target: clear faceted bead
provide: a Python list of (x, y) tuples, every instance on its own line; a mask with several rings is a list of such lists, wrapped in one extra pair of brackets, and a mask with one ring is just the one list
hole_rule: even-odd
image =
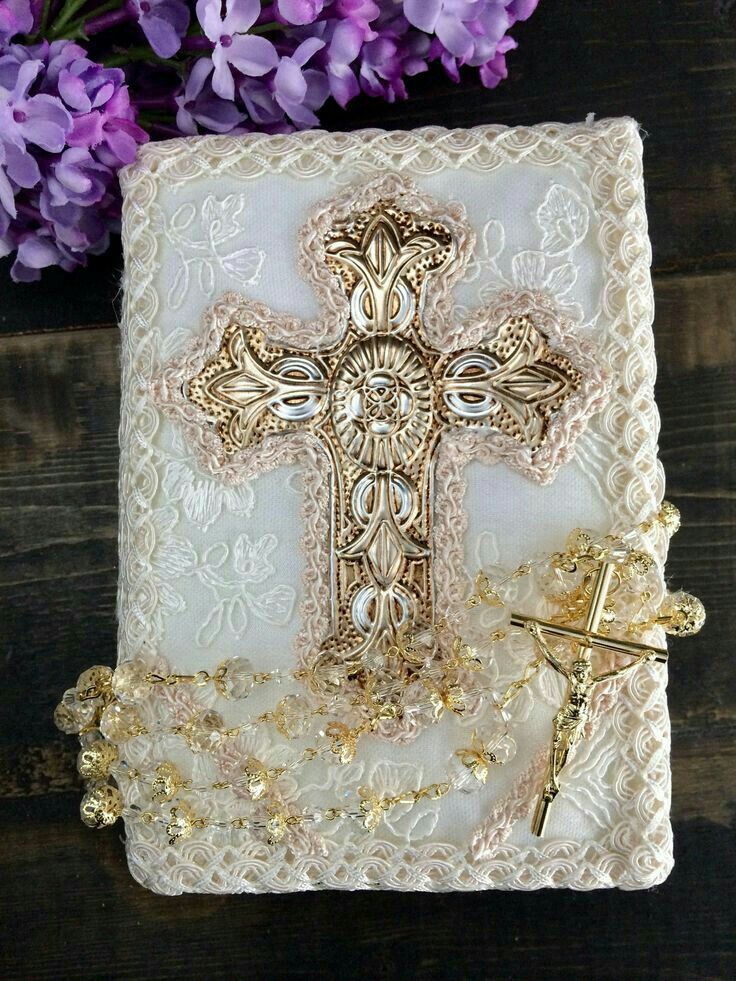
[(255, 673), (252, 663), (246, 658), (237, 656), (224, 662), (222, 666), (224, 672), (218, 686), (221, 692), (226, 698), (238, 700), (246, 699), (253, 690), (255, 683), (254, 677)]
[[(479, 777), (479, 767), (484, 765), (481, 760), (473, 761), (475, 765), (472, 767), (466, 764), (460, 756), (454, 753), (449, 766), (449, 773), (454, 787), (461, 792), (465, 794), (473, 794), (482, 790), (486, 782)], [(468, 759), (468, 763), (472, 762)]]
[(516, 742), (512, 736), (502, 729), (480, 729), (479, 736), (484, 746), (485, 751), (494, 757), (496, 763), (502, 765), (510, 763), (514, 758), (516, 754), (517, 748)]
[(304, 695), (292, 694), (282, 699), (274, 713), (276, 726), (282, 734), (291, 739), (295, 739), (306, 735), (310, 728), (312, 712), (308, 699)]
[(116, 697), (121, 701), (128, 704), (137, 703), (145, 699), (150, 691), (151, 685), (147, 678), (149, 671), (147, 664), (138, 657), (120, 664), (115, 670), (112, 679), (112, 689)]
[(222, 717), (216, 712), (210, 710), (201, 713), (193, 718), (187, 726), (187, 737), (191, 748), (196, 751), (203, 752), (213, 749), (218, 745), (222, 738), (221, 730), (224, 726)]
[(114, 703), (105, 707), (100, 720), (100, 729), (104, 737), (111, 742), (116, 744), (124, 742), (130, 738), (144, 731), (139, 715), (133, 707), (119, 703)]
[(575, 574), (564, 570), (550, 561), (535, 567), (534, 574), (535, 581), (545, 598), (552, 601), (558, 601), (564, 598), (575, 586), (579, 578)]
[(78, 733), (93, 721), (96, 709), (91, 700), (79, 701), (76, 687), (66, 690), (54, 713), (54, 722), (61, 731), (67, 734)]
[(337, 694), (343, 682), (345, 674), (345, 667), (328, 654), (322, 654), (311, 668), (311, 672), (314, 688), (320, 693), (326, 695)]

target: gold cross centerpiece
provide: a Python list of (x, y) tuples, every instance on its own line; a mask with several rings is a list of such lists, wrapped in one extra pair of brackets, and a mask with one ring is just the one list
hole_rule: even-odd
[(400, 195), (377, 197), (367, 206), (364, 193), (360, 205), (329, 222), (320, 244), (323, 269), (348, 301), (340, 338), (321, 349), (305, 351), (270, 342), (268, 329), (238, 318), (225, 326), (217, 352), (183, 386), (185, 398), (199, 408), (219, 436), (225, 454), (231, 458), (275, 435), (302, 431), (313, 435), (329, 458), (332, 476), (330, 569), (333, 631), (321, 650), (352, 670), (389, 649), (401, 625), (433, 623), (432, 531), (433, 517), (433, 467), (443, 435), (457, 426), (491, 432), (514, 453), (527, 449), (531, 467), (562, 407), (585, 389), (586, 380), (577, 366), (535, 326), (532, 314), (510, 315), (489, 329), (490, 338), (468, 348), (438, 349), (426, 328), (427, 286), (433, 278), (454, 277), (471, 256), (459, 257), (456, 230), (435, 215), (402, 207)]
[[(538, 837), (544, 836), (551, 805), (560, 792), (560, 776), (575, 747), (584, 736), (590, 719), (594, 691), (600, 683), (616, 678), (649, 661), (667, 662), (668, 653), (664, 648), (632, 639), (655, 626), (662, 626), (666, 632), (676, 636), (687, 636), (697, 633), (704, 623), (705, 613), (702, 603), (688, 593), (670, 593), (655, 616), (641, 620), (634, 618), (625, 628), (626, 637), (614, 638), (609, 636), (610, 625), (618, 618), (614, 598), (620, 587), (639, 575), (646, 575), (654, 564), (648, 553), (633, 551), (621, 562), (607, 557), (602, 549), (600, 559), (596, 559), (596, 549), (590, 547), (571, 560), (562, 553), (552, 559), (554, 563), (570, 572), (582, 570), (582, 579), (577, 587), (562, 595), (562, 611), (551, 620), (512, 612), (510, 626), (525, 629), (531, 634), (543, 660), (565, 678), (567, 688), (564, 701), (553, 720), (553, 734), (546, 774), (533, 816), (532, 831)], [(624, 663), (596, 673), (592, 662), (594, 651), (627, 658)], [(549, 646), (544, 637), (568, 642), (574, 652), (569, 663)], [(666, 501), (661, 513), (664, 518), (672, 512)], [(579, 539), (586, 534), (576, 530), (571, 537)], [(644, 600), (651, 598), (645, 591)]]

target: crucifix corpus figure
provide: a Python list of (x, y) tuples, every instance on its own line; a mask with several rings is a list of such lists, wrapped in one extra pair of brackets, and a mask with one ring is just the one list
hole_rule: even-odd
[[(598, 632), (604, 613), (612, 578), (616, 572), (616, 562), (602, 561), (592, 577), (588, 604), (582, 629), (515, 613), (511, 616), (511, 625), (524, 628), (531, 634), (540, 652), (551, 666), (567, 680), (566, 699), (554, 717), (552, 742), (545, 781), (538, 800), (532, 823), (532, 833), (539, 837), (544, 835), (550, 807), (560, 791), (559, 777), (576, 745), (585, 736), (585, 728), (589, 720), (593, 693), (599, 683), (615, 678), (649, 661), (667, 662), (668, 655), (666, 649), (629, 640), (615, 639)], [(593, 672), (592, 657), (594, 649), (608, 650), (634, 659), (616, 668), (597, 674)], [(562, 662), (544, 640), (544, 634), (574, 641), (576, 656), (569, 666)], [(698, 631), (701, 621), (688, 629), (678, 611), (671, 615), (658, 619), (668, 632), (683, 636)], [(692, 603), (697, 601), (683, 593), (684, 599)]]

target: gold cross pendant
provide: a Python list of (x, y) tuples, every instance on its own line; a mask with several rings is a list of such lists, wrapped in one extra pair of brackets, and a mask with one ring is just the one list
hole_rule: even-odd
[[(553, 736), (546, 776), (532, 821), (533, 834), (540, 837), (544, 834), (550, 807), (560, 791), (559, 777), (576, 745), (585, 736), (585, 728), (590, 718), (593, 693), (599, 683), (618, 677), (646, 662), (655, 661), (666, 663), (668, 655), (666, 649), (631, 640), (610, 638), (599, 629), (607, 611), (607, 602), (613, 579), (619, 575), (617, 563), (603, 559), (590, 575), (586, 590), (587, 606), (583, 614), (583, 626), (578, 627), (516, 613), (511, 616), (511, 626), (524, 628), (531, 634), (541, 654), (551, 666), (567, 680), (567, 690), (565, 700), (553, 719)], [(699, 600), (687, 594), (672, 594), (669, 603), (655, 620), (630, 626), (638, 632), (656, 624), (663, 626), (666, 632), (679, 636), (685, 636), (698, 632), (704, 620), (704, 610)], [(592, 656), (595, 649), (611, 652), (630, 658), (628, 662), (618, 667), (596, 674), (592, 665)], [(571, 640), (576, 656), (568, 666), (550, 648), (544, 639), (544, 635)]]

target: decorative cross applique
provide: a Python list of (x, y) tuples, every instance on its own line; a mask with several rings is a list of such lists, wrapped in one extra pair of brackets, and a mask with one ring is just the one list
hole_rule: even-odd
[(581, 386), (582, 376), (567, 357), (552, 349), (528, 316), (509, 316), (490, 342), (448, 354), (434, 348), (424, 328), (424, 288), (429, 277), (441, 277), (457, 251), (451, 231), (440, 221), (403, 210), (387, 199), (334, 224), (325, 241), (325, 260), (349, 299), (349, 321), (337, 344), (312, 354), (269, 343), (261, 329), (240, 321), (226, 326), (218, 353), (187, 381), (186, 396), (212, 420), (229, 457), (273, 434), (303, 430), (316, 436), (332, 463), (331, 566), (334, 634), (321, 648), (335, 660), (358, 668), (370, 654), (384, 654), (401, 624), (433, 622), (431, 567), (433, 468), (442, 434), (456, 426), (477, 427), (503, 434), (509, 441), (533, 451), (544, 445), (552, 417)]

